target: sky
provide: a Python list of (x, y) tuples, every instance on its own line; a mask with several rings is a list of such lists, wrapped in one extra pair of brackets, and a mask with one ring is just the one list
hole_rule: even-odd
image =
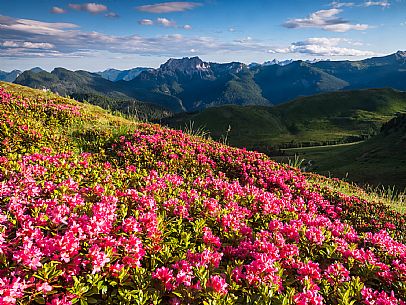
[(176, 58), (198, 56), (206, 61), (217, 62), (237, 61), (246, 63), (290, 59), (356, 60), (369, 57), (387, 55), (406, 48), (406, 0), (356, 0), (336, 1), (310, 0), (198, 0), (194, 1), (136, 0), (95, 0), (91, 2), (76, 0), (0, 0), (0, 69), (6, 71), (17, 69), (23, 70), (38, 66), (49, 71), (56, 67), (63, 67), (74, 70), (102, 71), (108, 68), (125, 69), (137, 67), (157, 67), (171, 57)]

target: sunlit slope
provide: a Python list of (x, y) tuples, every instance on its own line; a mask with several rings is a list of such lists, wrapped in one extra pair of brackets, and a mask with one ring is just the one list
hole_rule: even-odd
[(311, 160), (312, 166), (307, 169), (326, 175), (329, 175), (340, 178), (345, 178), (362, 184), (385, 185), (395, 186), (402, 191), (406, 186), (406, 124), (406, 119), (405, 115), (399, 115), (383, 125), (379, 134), (364, 142), (348, 146), (322, 147), (295, 149), (290, 149), (285, 151), (285, 160), (291, 156), (296, 154), (307, 161)]
[(344, 91), (316, 95), (297, 99), (291, 102), (273, 107), (248, 106), (244, 107), (234, 106), (226, 106), (207, 109), (201, 112), (189, 114), (180, 114), (170, 119), (162, 120), (171, 127), (184, 128), (194, 121), (194, 128), (201, 127), (210, 132), (214, 138), (219, 138), (226, 133), (229, 128), (228, 141), (233, 146), (254, 148), (265, 146), (276, 148), (280, 147), (317, 145), (326, 144), (333, 144), (358, 140), (378, 131), (381, 125), (393, 117), (398, 112), (406, 111), (406, 93), (389, 89), (372, 89), (368, 90)]
[(102, 110), (21, 87), (2, 88), (0, 98), (1, 122), (0, 195), (0, 303), (5, 304), (282, 304), (327, 304), (379, 302), (402, 305), (406, 299), (405, 272), (406, 261), (405, 230), (405, 216), (392, 211), (385, 205), (366, 201), (354, 194), (337, 192), (336, 181), (327, 179), (322, 186), (317, 183), (317, 176), (308, 178), (296, 169), (281, 165), (261, 154), (231, 147), (156, 125), (132, 123), (112, 116)]

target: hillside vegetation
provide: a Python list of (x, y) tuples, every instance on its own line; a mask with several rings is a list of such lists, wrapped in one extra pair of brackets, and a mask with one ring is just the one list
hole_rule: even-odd
[(265, 155), (231, 147), (156, 125), (135, 123), (109, 114), (100, 108), (19, 86), (0, 83), (0, 304), (9, 304), (294, 304), (389, 304), (404, 305), (406, 300), (406, 216), (395, 212), (382, 203), (365, 200), (362, 191), (348, 187), (346, 194), (336, 191), (345, 183), (316, 176), (305, 177), (299, 170), (272, 161)]
[(285, 161), (296, 154), (299, 158), (303, 158), (307, 161), (312, 159), (312, 165), (306, 170), (315, 171), (324, 175), (328, 175), (340, 178), (345, 178), (361, 184), (385, 185), (396, 186), (400, 191), (406, 188), (406, 114), (400, 114), (384, 124), (378, 134), (367, 141), (347, 146), (303, 148), (285, 150), (285, 157), (276, 159)]
[(160, 119), (168, 116), (172, 113), (165, 107), (146, 102), (142, 102), (133, 97), (129, 96), (128, 89), (125, 88), (124, 81), (120, 82), (112, 82), (104, 78), (98, 74), (84, 71), (77, 71), (73, 72), (63, 68), (56, 68), (51, 73), (44, 71), (35, 71), (31, 70), (23, 72), (16, 80), (17, 83), (29, 87), (49, 90), (62, 96), (70, 96), (80, 101), (85, 101), (108, 110), (117, 111), (127, 116), (134, 116), (140, 118), (149, 120), (154, 119)]
[(210, 132), (213, 138), (218, 139), (225, 135), (230, 126), (231, 130), (228, 134), (228, 140), (231, 145), (239, 147), (255, 148), (261, 150), (274, 149), (287, 147), (308, 146), (328, 144), (335, 144), (360, 140), (378, 132), (383, 123), (391, 119), (398, 112), (406, 111), (406, 93), (390, 89), (366, 89), (368, 90), (341, 91), (300, 98), (290, 102), (272, 107), (248, 106), (244, 107), (234, 106), (226, 106), (207, 109), (199, 113), (179, 114), (162, 122), (172, 127), (183, 128), (194, 122), (195, 129), (201, 127)]

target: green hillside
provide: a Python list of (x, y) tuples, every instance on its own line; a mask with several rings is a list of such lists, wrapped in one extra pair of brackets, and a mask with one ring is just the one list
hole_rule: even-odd
[(17, 77), (15, 83), (33, 88), (41, 89), (45, 88), (62, 96), (70, 96), (80, 101), (84, 101), (109, 110), (121, 112), (122, 114), (149, 120), (154, 119), (158, 119), (169, 116), (171, 112), (159, 104), (165, 105), (165, 101), (161, 99), (157, 94), (152, 97), (145, 96), (146, 101), (152, 100), (159, 101), (158, 105), (153, 103), (143, 102), (135, 98), (128, 95), (128, 89), (125, 88), (125, 82), (112, 82), (102, 77), (98, 74), (84, 71), (72, 71), (61, 68), (56, 68), (50, 73), (45, 71), (35, 72), (31, 70), (26, 71)]
[(380, 133), (367, 141), (346, 146), (326, 147), (316, 147), (299, 149), (289, 149), (285, 151), (285, 157), (276, 159), (286, 161), (294, 155), (298, 155), (300, 159), (305, 159), (304, 164), (311, 160), (311, 166), (308, 166), (307, 170), (316, 172), (324, 175), (343, 178), (363, 184), (379, 185), (380, 184), (396, 186), (398, 189), (402, 190), (406, 188), (406, 115), (403, 114), (396, 117), (383, 125)]
[(40, 89), (45, 88), (49, 89), (63, 96), (72, 94), (73, 93), (95, 93), (104, 94), (113, 97), (119, 97), (123, 98), (128, 97), (126, 90), (118, 83), (111, 82), (103, 78), (98, 74), (85, 71), (72, 71), (62, 68), (55, 68), (51, 73), (44, 71), (36, 73), (32, 71), (26, 71), (17, 77), (15, 83), (22, 85)]
[[(227, 134), (229, 143), (234, 146), (243, 147), (268, 149), (269, 147), (276, 148), (333, 144), (348, 142), (364, 139), (378, 132), (382, 124), (390, 119), (398, 112), (406, 111), (406, 93), (390, 89), (369, 89), (365, 90), (343, 91), (322, 94), (296, 99), (288, 103), (272, 107), (250, 106), (243, 107), (235, 106), (225, 106), (207, 109), (201, 112), (175, 115), (171, 118), (162, 121), (172, 127), (183, 128), (193, 123), (194, 128), (201, 127), (210, 132), (214, 139), (218, 139)], [(227, 133), (230, 125), (231, 131)]]
[[(344, 182), (315, 175), (303, 175), (299, 170), (270, 160), (266, 155), (232, 147), (156, 125), (135, 123), (112, 115), (100, 108), (48, 93), (0, 82), (0, 304), (124, 305), (141, 304), (229, 304), (312, 304), (367, 304), (373, 299), (379, 304), (405, 304), (406, 292), (404, 267), (406, 263), (406, 215), (392, 210), (379, 198), (370, 199), (369, 194)], [(383, 133), (404, 132), (403, 123), (393, 122), (383, 128)]]
[[(1, 241), (0, 280), (1, 285), (0, 304), (82, 304), (112, 305), (153, 304), (284, 304), (291, 305), (315, 301), (327, 304), (363, 304), (375, 299), (380, 304), (403, 304), (406, 299), (405, 275), (402, 268), (406, 263), (406, 216), (391, 209), (378, 198), (371, 200), (367, 193), (343, 182), (314, 175), (303, 175), (299, 170), (273, 161), (263, 154), (230, 147), (210, 140), (150, 124), (140, 124), (113, 116), (101, 108), (20, 86), (0, 82), (0, 233)], [(404, 125), (396, 122), (383, 128), (389, 133)]]
[(100, 151), (104, 146), (106, 142), (136, 126), (135, 122), (121, 117), (112, 115), (102, 108), (88, 104), (81, 103), (70, 99), (61, 97), (48, 92), (37, 90), (14, 84), (0, 82), (0, 89), (4, 89), (15, 97), (31, 102), (16, 104), (6, 109), (6, 103), (0, 113), (1, 128), (0, 133), (0, 154), (7, 155), (34, 153), (41, 151), (41, 147), (46, 147), (54, 151), (72, 151), (76, 152), (89, 151)]

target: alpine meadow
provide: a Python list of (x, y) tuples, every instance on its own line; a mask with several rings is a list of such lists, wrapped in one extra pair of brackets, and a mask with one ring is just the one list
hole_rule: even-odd
[(350, 2), (322, 0), (267, 1), (196, 0), (190, 1), (142, 0), (13, 1), (0, 1), (0, 305), (200, 305), (406, 305), (406, 39), (406, 0), (354, 0)]

